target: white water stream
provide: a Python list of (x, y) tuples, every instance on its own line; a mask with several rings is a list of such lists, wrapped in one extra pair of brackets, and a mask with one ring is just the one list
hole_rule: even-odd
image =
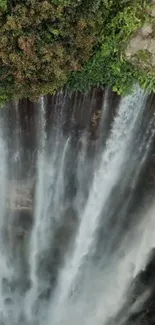
[[(99, 151), (94, 160), (87, 156), (88, 142), (88, 131), (83, 131), (76, 142), (72, 132), (63, 133), (65, 99), (59, 95), (60, 104), (62, 99), (62, 108), (58, 114), (57, 125), (47, 134), (46, 105), (45, 100), (42, 96), (38, 105), (38, 126), (36, 176), (36, 187), (34, 203), (34, 219), (32, 229), (25, 248), (27, 268), (22, 279), (28, 278), (28, 285), (23, 291), (14, 283), (13, 290), (10, 284), (14, 277), (18, 280), (17, 262), (10, 259), (9, 247), (5, 237), (7, 208), (8, 168), (9, 164), (8, 160), (7, 145), (3, 132), (3, 123), (0, 124), (0, 256), (0, 325), (80, 325), (92, 325), (123, 324), (131, 313), (148, 298), (150, 291), (146, 291), (143, 296), (137, 299), (133, 306), (125, 309), (125, 315), (122, 311), (124, 305), (128, 300), (131, 286), (135, 278), (141, 270), (145, 268), (149, 252), (155, 245), (154, 228), (155, 230), (154, 207), (134, 215), (128, 214), (128, 209), (143, 167), (147, 158), (155, 131), (153, 115), (140, 137), (141, 129), (146, 109), (147, 95), (136, 86), (134, 93), (121, 100), (111, 127), (105, 146), (102, 147), (102, 128), (99, 133)], [(104, 119), (107, 114), (108, 102), (108, 96), (105, 97), (102, 116), (101, 129), (105, 124)], [(3, 288), (4, 278), (7, 283), (8, 291), (5, 293)], [(75, 117), (72, 116), (71, 121), (75, 123)]]

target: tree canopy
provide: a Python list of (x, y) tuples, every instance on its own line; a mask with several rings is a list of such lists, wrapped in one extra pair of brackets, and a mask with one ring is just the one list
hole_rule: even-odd
[(139, 73), (123, 56), (123, 51), (129, 38), (133, 32), (143, 24), (146, 19), (145, 3), (141, 0), (42, 0), (0, 0), (0, 95), (1, 101), (11, 98), (19, 98), (28, 97), (34, 99), (44, 94), (51, 94), (63, 87), (68, 87), (70, 91), (77, 90), (85, 91), (93, 86), (109, 84), (114, 90), (123, 93), (130, 89), (134, 81), (139, 78)]

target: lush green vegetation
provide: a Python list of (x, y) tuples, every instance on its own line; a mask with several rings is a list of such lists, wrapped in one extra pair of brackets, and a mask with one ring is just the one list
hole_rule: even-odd
[(81, 72), (74, 72), (71, 74), (68, 82), (71, 89), (79, 89), (83, 91), (91, 86), (107, 84), (120, 94), (125, 94), (130, 92), (134, 83), (138, 82), (143, 87), (151, 90), (155, 89), (155, 74), (148, 73), (140, 67), (136, 67), (136, 66), (127, 61), (125, 54), (126, 47), (133, 33), (141, 27), (146, 21), (151, 19), (146, 12), (147, 5), (140, 1), (132, 2), (134, 1), (126, 1), (126, 5), (119, 10), (117, 8), (115, 17), (113, 14), (113, 5), (111, 8), (111, 16), (109, 10), (109, 14), (107, 21), (104, 25), (104, 31), (102, 35), (102, 41), (99, 47), (92, 57), (84, 66)]
[(145, 86), (152, 84), (154, 88), (155, 79), (151, 74), (148, 78), (143, 71), (138, 70), (125, 60), (124, 51), (125, 47), (133, 32), (142, 25), (147, 18), (144, 1), (140, 0), (25, 0), (0, 0), (0, 97), (1, 101), (14, 97), (27, 97), (35, 99), (42, 94), (53, 93), (62, 87), (67, 86), (71, 91), (79, 89), (83, 91), (88, 89), (92, 86), (108, 84), (121, 94), (131, 90), (134, 81), (138, 81)]

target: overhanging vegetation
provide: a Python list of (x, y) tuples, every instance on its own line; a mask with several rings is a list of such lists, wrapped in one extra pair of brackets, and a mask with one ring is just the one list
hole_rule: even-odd
[(20, 98), (27, 97), (34, 99), (40, 96), (41, 94), (54, 93), (61, 88), (67, 86), (70, 91), (77, 90), (87, 91), (91, 86), (103, 85), (107, 84), (120, 94), (124, 94), (132, 89), (132, 85), (137, 81), (143, 84), (147, 85), (145, 73), (125, 60), (124, 50), (129, 39), (134, 31), (142, 26), (143, 23), (148, 19), (145, 8), (146, 4), (141, 0), (60, 0), (8, 0), (0, 0), (0, 100), (4, 101), (10, 98)]

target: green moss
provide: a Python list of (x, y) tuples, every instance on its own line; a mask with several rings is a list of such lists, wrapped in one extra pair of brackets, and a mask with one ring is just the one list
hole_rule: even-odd
[(148, 63), (151, 57), (151, 53), (147, 50), (140, 50), (139, 52), (138, 50), (137, 56), (139, 59), (141, 61), (145, 63)]
[[(116, 91), (122, 94), (130, 91), (134, 82), (144, 78), (136, 68), (125, 60), (124, 51), (127, 43), (133, 32), (139, 28), (147, 19), (148, 15), (146, 14), (145, 5), (141, 0), (90, 0), (30, 0), (24, 1), (14, 0), (10, 0), (8, 8), (4, 5), (0, 17), (0, 101), (16, 97), (28, 97), (34, 100), (42, 94), (54, 93), (62, 87), (67, 86), (70, 91), (76, 90), (80, 90), (84, 91), (93, 86), (108, 84)], [(2, 5), (5, 0), (1, 1)]]
[(147, 50), (139, 50), (131, 59), (131, 60), (137, 69), (142, 72), (143, 70), (146, 74), (150, 71), (152, 71), (154, 75), (155, 66), (154, 68), (153, 60), (154, 61), (151, 53)]

